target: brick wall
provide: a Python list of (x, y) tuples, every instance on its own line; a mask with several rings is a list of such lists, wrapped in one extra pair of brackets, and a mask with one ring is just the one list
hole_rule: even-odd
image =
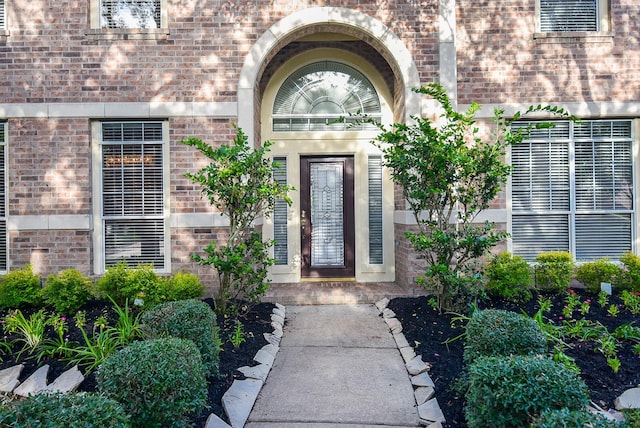
[(247, 54), (258, 39), (271, 25), (294, 12), (310, 7), (331, 6), (351, 8), (370, 15), (389, 26), (405, 43), (414, 56), (423, 79), (430, 81), (437, 76), (437, 1), (383, 2), (355, 1), (235, 2), (217, 0), (168, 2), (168, 37), (160, 40), (125, 40), (121, 37), (106, 39), (89, 34), (89, 1), (13, 0), (7, 5), (9, 38), (0, 43), (0, 101), (5, 102), (101, 102), (172, 101), (235, 101), (240, 70)]
[(631, 101), (640, 99), (640, 83), (637, 77), (637, 71), (640, 67), (640, 3), (633, 0), (610, 0), (612, 37), (578, 37), (535, 39), (535, 0), (510, 0), (496, 1), (458, 0), (456, 10), (458, 21), (457, 30), (458, 94), (460, 103), (479, 102), (483, 104), (490, 103), (516, 102), (531, 103), (594, 101)]
[[(7, 3), (9, 37), (0, 37), (0, 103), (134, 102), (171, 101), (198, 102), (237, 102), (238, 78), (247, 54), (264, 32), (281, 18), (308, 7), (331, 6), (355, 9), (384, 23), (401, 39), (413, 57), (421, 83), (439, 80), (438, 23), (438, 1), (325, 1), (317, 0), (257, 2), (234, 2), (218, 0), (168, 1), (168, 36), (145, 40), (128, 40), (118, 34), (109, 39), (89, 30), (89, 0), (12, 0)], [(505, 102), (522, 103), (584, 101), (637, 101), (640, 97), (640, 82), (636, 76), (640, 66), (640, 4), (635, 0), (610, 0), (612, 36), (535, 39), (534, 0), (457, 0), (457, 62), (459, 103), (498, 103)], [(92, 211), (90, 119), (68, 118), (8, 118), (9, 216), (30, 215), (90, 215)], [(207, 163), (194, 149), (177, 143), (192, 134), (216, 145), (232, 141), (234, 117), (222, 119), (198, 118), (169, 118), (171, 214), (209, 213), (214, 211), (201, 196), (199, 188), (184, 177), (184, 172), (195, 171)], [(35, 260), (45, 274), (69, 266), (88, 272), (91, 268), (91, 231), (43, 230), (11, 231), (11, 265), (18, 266)], [(319, 45), (350, 50), (372, 60), (395, 92), (396, 119), (402, 119), (402, 96), (397, 71), (373, 51), (379, 42), (365, 37), (364, 42), (293, 42), (303, 32), (339, 31), (356, 36), (353, 29), (325, 24), (303, 29), (290, 40), (281, 40), (284, 50), (272, 53), (275, 66), (304, 48)], [(171, 231), (173, 269), (197, 270), (211, 287), (217, 280), (207, 268), (197, 267), (189, 259), (189, 254), (202, 249), (210, 240), (224, 238), (219, 228), (179, 228)], [(396, 226), (396, 252), (398, 282), (411, 285), (422, 268), (403, 236), (406, 226)], [(263, 80), (256, 83), (261, 89), (275, 67), (267, 65), (259, 74)], [(398, 188), (394, 202), (397, 209), (407, 209)], [(504, 192), (492, 203), (492, 209), (505, 207)], [(259, 106), (261, 94), (257, 90), (254, 108)]]

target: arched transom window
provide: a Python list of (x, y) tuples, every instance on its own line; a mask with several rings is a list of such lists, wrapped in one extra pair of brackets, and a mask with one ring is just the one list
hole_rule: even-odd
[[(275, 99), (273, 113), (273, 131), (279, 132), (294, 131), (316, 131), (358, 129), (373, 129), (373, 125), (366, 123), (353, 126), (357, 118), (365, 115), (377, 121), (381, 121), (381, 105), (378, 95), (370, 81), (359, 71), (348, 65), (332, 61), (320, 61), (303, 66), (288, 77), (279, 89)], [(342, 117), (347, 120), (344, 124), (337, 120)]]

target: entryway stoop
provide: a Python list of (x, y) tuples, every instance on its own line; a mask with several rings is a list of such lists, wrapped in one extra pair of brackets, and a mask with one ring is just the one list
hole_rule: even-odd
[(371, 304), (385, 297), (391, 299), (397, 297), (411, 297), (424, 295), (424, 290), (417, 287), (404, 288), (395, 283), (360, 283), (352, 281), (332, 281), (328, 279), (320, 282), (314, 281), (294, 283), (272, 283), (261, 301), (276, 302), (286, 305), (309, 305), (332, 304)]

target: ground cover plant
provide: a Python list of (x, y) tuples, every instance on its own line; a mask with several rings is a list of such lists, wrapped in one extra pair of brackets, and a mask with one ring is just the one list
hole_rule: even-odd
[[(478, 309), (495, 309), (512, 311), (518, 314), (523, 313), (540, 325), (547, 338), (546, 356), (577, 372), (579, 377), (587, 385), (590, 400), (604, 409), (614, 408), (614, 399), (627, 389), (640, 385), (640, 318), (632, 312), (636, 309), (636, 297), (640, 302), (640, 295), (634, 292), (615, 290), (612, 296), (589, 293), (583, 289), (572, 289), (557, 293), (537, 294), (527, 301), (514, 301), (503, 298), (484, 299), (478, 302)], [(430, 374), (436, 386), (436, 396), (447, 420), (446, 427), (468, 427), (464, 411), (467, 401), (465, 394), (468, 383), (465, 373), (463, 356), (466, 339), (450, 340), (464, 334), (468, 317), (450, 313), (442, 313), (430, 306), (428, 297), (393, 299), (389, 305), (403, 325), (405, 337), (431, 366)], [(584, 415), (569, 412), (565, 420), (584, 420)], [(559, 420), (563, 415), (545, 415), (545, 427), (550, 419)], [(640, 426), (634, 413), (630, 411), (630, 417), (636, 420), (634, 427)]]
[[(86, 378), (79, 388), (79, 392), (98, 392), (97, 375), (102, 364), (119, 351), (146, 338), (142, 329), (142, 315), (150, 309), (144, 303), (130, 304), (127, 296), (121, 306), (107, 294), (99, 293), (103, 298), (90, 297), (75, 313), (62, 315), (56, 312), (56, 306), (40, 299), (38, 306), (22, 304), (20, 308), (0, 308), (3, 334), (0, 344), (0, 370), (18, 364), (25, 366), (20, 377), (21, 383), (38, 368), (46, 364), (50, 366), (48, 378), (49, 383), (74, 364), (78, 364)], [(235, 317), (219, 317), (215, 330), (218, 336), (211, 344), (213, 349), (201, 344), (211, 356), (205, 360), (211, 373), (206, 378), (205, 408), (182, 406), (179, 410), (190, 414), (183, 418), (174, 418), (179, 423), (183, 422), (202, 427), (211, 412), (225, 419), (220, 398), (235, 379), (243, 377), (236, 369), (245, 365), (253, 365), (253, 356), (266, 342), (262, 333), (271, 332), (270, 319), (273, 304), (248, 305), (234, 300), (233, 305), (240, 309)], [(163, 304), (175, 308), (174, 313), (188, 317), (180, 324), (180, 332), (189, 335), (199, 328), (200, 333), (212, 330), (211, 321), (216, 322), (213, 299), (193, 299), (202, 294), (202, 286), (193, 274), (180, 273), (157, 282), (163, 293), (152, 293), (155, 300), (163, 296), (182, 296), (190, 299), (184, 304)], [(0, 406), (0, 414), (9, 422), (15, 413), (3, 411), (24, 400), (12, 400), (10, 396), (3, 396)], [(95, 401), (73, 398), (60, 403), (77, 403), (79, 415), (96, 406)], [(20, 407), (37, 413), (36, 417), (44, 417), (51, 407), (35, 404)], [(140, 275), (130, 275), (122, 265), (117, 270), (119, 278), (140, 278)], [(32, 274), (30, 269), (21, 269), (21, 274), (30, 279)], [(153, 336), (163, 337), (162, 326), (156, 326), (157, 330)], [(26, 293), (41, 289), (16, 287)], [(135, 280), (148, 288), (149, 281)], [(159, 391), (158, 387), (150, 385), (152, 391)], [(79, 278), (75, 273), (68, 277)]]

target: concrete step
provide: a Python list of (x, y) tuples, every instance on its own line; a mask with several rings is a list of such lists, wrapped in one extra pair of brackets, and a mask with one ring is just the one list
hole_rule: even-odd
[(306, 281), (298, 283), (272, 283), (262, 300), (266, 302), (276, 302), (286, 305), (312, 305), (335, 304), (371, 304), (383, 298), (408, 297), (423, 295), (424, 291), (416, 287), (405, 289), (394, 283), (361, 283), (349, 281)]

